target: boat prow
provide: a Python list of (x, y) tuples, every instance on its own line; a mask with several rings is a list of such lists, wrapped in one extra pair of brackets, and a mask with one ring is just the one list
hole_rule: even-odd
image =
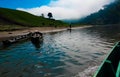
[(116, 44), (112, 49), (111, 51), (106, 58), (102, 63), (98, 70), (96, 72), (94, 76), (92, 77), (120, 77), (120, 42), (116, 43)]

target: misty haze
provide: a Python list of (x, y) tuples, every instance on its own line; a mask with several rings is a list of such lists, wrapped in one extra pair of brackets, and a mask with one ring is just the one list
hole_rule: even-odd
[(38, 1), (30, 0), (17, 0), (13, 1), (5, 0), (0, 0), (0, 77), (120, 77), (120, 39), (120, 0), (43, 0), (36, 0)]

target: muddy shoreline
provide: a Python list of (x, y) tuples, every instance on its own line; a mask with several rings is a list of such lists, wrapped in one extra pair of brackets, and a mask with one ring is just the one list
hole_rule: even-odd
[[(37, 31), (42, 33), (46, 33), (55, 32), (66, 30), (69, 28), (67, 27), (57, 27), (59, 28), (51, 27), (32, 27), (34, 28), (29, 28), (21, 30), (13, 31), (6, 31), (0, 32), (0, 42), (2, 42), (2, 41), (11, 39), (13, 37), (20, 36), (18, 35), (23, 35), (27, 34), (31, 32), (36, 32)], [(92, 27), (90, 26), (85, 26), (83, 27), (74, 27), (71, 29), (77, 29), (81, 28)]]

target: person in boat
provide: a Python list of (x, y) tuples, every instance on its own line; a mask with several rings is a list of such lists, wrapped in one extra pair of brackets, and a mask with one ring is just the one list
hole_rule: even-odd
[(71, 27), (71, 23), (70, 22), (69, 28), (71, 29), (72, 25)]

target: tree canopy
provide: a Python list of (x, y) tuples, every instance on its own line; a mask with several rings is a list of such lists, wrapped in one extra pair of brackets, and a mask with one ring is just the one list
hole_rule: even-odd
[(50, 20), (53, 16), (51, 12), (49, 12), (48, 15), (48, 16)]
[(120, 23), (120, 0), (117, 0), (113, 3), (105, 6), (104, 9), (99, 10), (97, 13), (94, 13), (88, 16), (80, 21), (81, 24), (115, 24)]

